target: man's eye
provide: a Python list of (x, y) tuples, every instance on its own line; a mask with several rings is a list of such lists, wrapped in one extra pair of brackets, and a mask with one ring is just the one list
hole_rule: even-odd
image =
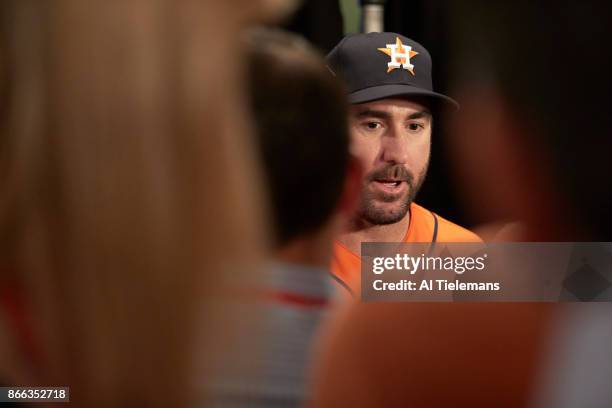
[(422, 124), (418, 123), (411, 123), (409, 124), (408, 125), (408, 129), (411, 131), (418, 131), (424, 128), (424, 127)]
[(373, 130), (381, 128), (383, 126), (378, 122), (369, 122), (365, 123), (365, 125), (368, 129)]

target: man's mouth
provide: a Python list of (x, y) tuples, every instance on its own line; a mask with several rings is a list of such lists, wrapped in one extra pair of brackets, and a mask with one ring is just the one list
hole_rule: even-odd
[(404, 189), (406, 184), (403, 180), (391, 179), (374, 179), (373, 182), (374, 188), (388, 194), (396, 194), (402, 192)]
[(375, 180), (376, 182), (381, 183), (387, 186), (393, 187), (394, 186), (396, 187), (400, 185), (402, 181), (403, 180)]

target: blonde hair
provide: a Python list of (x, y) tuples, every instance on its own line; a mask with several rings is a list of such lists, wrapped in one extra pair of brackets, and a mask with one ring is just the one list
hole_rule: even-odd
[(224, 2), (185, 0), (57, 1), (7, 0), (1, 4), (0, 55), (0, 245), (14, 277), (21, 282), (31, 311), (33, 327), (47, 359), (32, 379), (50, 385), (70, 385), (73, 404), (87, 406), (180, 406), (191, 402), (191, 366), (196, 318), (205, 328), (215, 304), (206, 303), (201, 317), (201, 303), (217, 292), (224, 273), (252, 270), (258, 263), (264, 237), (259, 169), (253, 160), (242, 103), (238, 28), (257, 14), (257, 1)]

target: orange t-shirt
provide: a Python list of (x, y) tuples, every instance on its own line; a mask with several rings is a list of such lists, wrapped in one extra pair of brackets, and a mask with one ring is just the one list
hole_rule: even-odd
[[(413, 202), (410, 207), (410, 221), (408, 229), (402, 242), (430, 243), (443, 242), (483, 242), (476, 234), (445, 219)], [(334, 244), (334, 249), (331, 267), (332, 274), (338, 282), (354, 294), (358, 294), (360, 290), (361, 257), (353, 252), (337, 241)]]

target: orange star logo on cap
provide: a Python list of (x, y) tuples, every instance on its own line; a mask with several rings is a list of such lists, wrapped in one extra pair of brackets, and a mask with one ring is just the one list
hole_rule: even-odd
[(387, 64), (388, 66), (387, 74), (397, 68), (402, 68), (407, 70), (413, 75), (415, 75), (414, 70), (414, 65), (410, 63), (410, 59), (418, 54), (418, 52), (412, 50), (412, 47), (403, 44), (399, 37), (396, 37), (396, 44), (386, 44), (386, 48), (378, 48), (378, 50), (391, 57), (391, 61)]

